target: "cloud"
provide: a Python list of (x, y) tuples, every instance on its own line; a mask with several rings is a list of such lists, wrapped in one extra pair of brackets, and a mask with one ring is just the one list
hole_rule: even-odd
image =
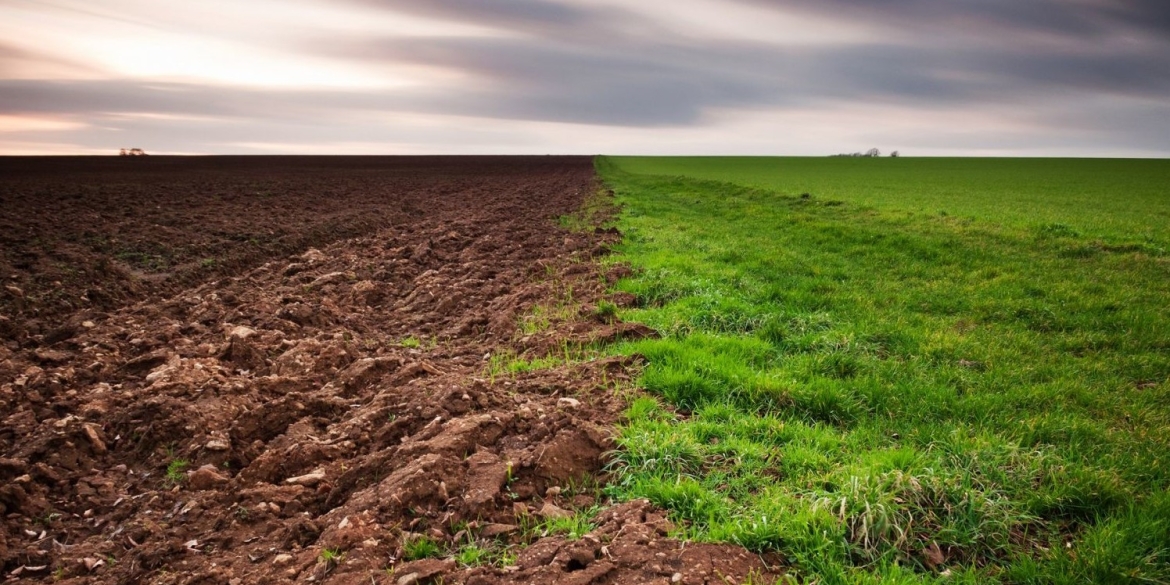
[(1086, 40), (1123, 31), (1141, 31), (1164, 40), (1170, 29), (1170, 5), (1159, 0), (920, 0), (738, 0), (744, 2), (777, 10), (811, 12), (843, 20), (857, 20), (890, 28), (909, 31), (936, 28), (954, 33), (967, 31), (985, 35), (1053, 34)]
[(451, 0), (440, 2), (421, 0), (347, 0), (352, 3), (377, 10), (414, 15), (443, 21), (463, 23), (541, 38), (573, 39), (582, 41), (599, 36), (610, 37), (623, 31), (630, 34), (653, 31), (660, 28), (653, 19), (632, 10), (606, 4), (586, 5), (540, 0)]
[(504, 26), (508, 28), (523, 27), (578, 27), (598, 19), (599, 11), (570, 5), (538, 0), (453, 0), (442, 2), (434, 2), (414, 0), (356, 0), (361, 3), (379, 9), (408, 13), (446, 20), (456, 20), (484, 25)]
[(0, 40), (0, 79), (32, 79), (92, 77), (92, 72), (82, 63), (77, 61), (26, 49), (22, 47)]
[[(1083, 148), (1170, 152), (1170, 128), (1158, 118), (1170, 108), (1170, 5), (1147, 0), (738, 0), (734, 4), (704, 0), (626, 4), (572, 0), (348, 0), (342, 3), (301, 0), (297, 10), (281, 16), (279, 34), (255, 19), (262, 11), (241, 12), (231, 25), (236, 32), (252, 26), (269, 31), (251, 41), (234, 36), (230, 49), (280, 57), (281, 79), (327, 79), (329, 71), (345, 69), (358, 79), (398, 76), (394, 84), (245, 84), (252, 75), (217, 75), (196, 81), (182, 77), (81, 74), (35, 78), (14, 74), (16, 62), (49, 71), (49, 59), (0, 43), (0, 114), (38, 116), (86, 123), (88, 129), (73, 136), (91, 147), (127, 134), (189, 150), (281, 144), (286, 151), (311, 141), (364, 148), (381, 140), (393, 145), (436, 144), (425, 135), (458, 141), (459, 129), (443, 125), (474, 123), (482, 151), (510, 151), (521, 146), (542, 151), (575, 151), (574, 137), (615, 135), (614, 150), (630, 141), (675, 148), (678, 136), (705, 136), (728, 152), (736, 152), (734, 132), (746, 132), (727, 120), (753, 116), (776, 121), (775, 135), (784, 135), (785, 127), (811, 132), (801, 120), (816, 120), (825, 135), (913, 141), (928, 129), (908, 122), (917, 112), (934, 111), (931, 120), (954, 125), (921, 142), (935, 148), (938, 135), (956, 136), (957, 152), (993, 149), (998, 136), (1006, 148), (1054, 148), (1051, 135), (1082, 142)], [(331, 24), (375, 18), (427, 24), (414, 34), (371, 26), (295, 26), (297, 14), (320, 15), (329, 10)], [(831, 112), (880, 112), (883, 120), (841, 114), (842, 124), (871, 126), (877, 134), (833, 127)], [(215, 64), (225, 68), (247, 61), (251, 71), (268, 68), (267, 61), (244, 54)], [(152, 10), (153, 24), (182, 30), (182, 21), (162, 23), (166, 10)], [(1019, 132), (990, 131), (990, 119), (1012, 122)], [(59, 65), (83, 70), (87, 55), (76, 53)], [(742, 139), (743, 148), (758, 148), (763, 138)], [(794, 148), (795, 143), (776, 140), (774, 149)], [(549, 128), (575, 131), (558, 138)]]
[(1139, 48), (1123, 48), (1109, 53), (1057, 48), (1045, 51), (1008, 45), (983, 47), (909, 46), (902, 42), (854, 44), (842, 46), (788, 46), (772, 43), (703, 42), (665, 35), (652, 40), (619, 36), (582, 43), (516, 37), (410, 39), (380, 38), (349, 39), (329, 44), (328, 53), (338, 59), (421, 65), (453, 73), (468, 81), (441, 96), (427, 96), (424, 101), (470, 115), (651, 127), (702, 123), (704, 112), (717, 107), (798, 107), (826, 100), (899, 101), (909, 106), (938, 102), (960, 104), (1013, 103), (1041, 98), (1051, 92), (1100, 93), (1162, 99), (1170, 89), (1170, 61), (1164, 54)]

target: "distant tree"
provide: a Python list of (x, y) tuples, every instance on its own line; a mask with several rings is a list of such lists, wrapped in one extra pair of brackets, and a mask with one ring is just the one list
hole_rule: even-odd
[(889, 156), (895, 158), (899, 157), (900, 155), (899, 151), (895, 150), (891, 152)]
[[(875, 148), (872, 148), (865, 152), (842, 153), (829, 155), (831, 157), (880, 157), (881, 153), (879, 149)], [(895, 151), (889, 155), (895, 157), (899, 156), (899, 152)]]

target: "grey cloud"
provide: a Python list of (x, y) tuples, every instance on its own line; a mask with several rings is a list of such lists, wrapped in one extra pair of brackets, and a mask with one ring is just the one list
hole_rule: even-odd
[(598, 41), (616, 35), (643, 34), (663, 30), (657, 23), (636, 12), (605, 6), (585, 6), (545, 0), (450, 0), (439, 2), (424, 0), (347, 0), (352, 3), (392, 12), (409, 14), (441, 20), (498, 28), (546, 38), (573, 39)]
[(59, 81), (25, 80), (0, 80), (0, 111), (18, 114), (41, 113), (67, 114), (140, 113), (231, 116), (247, 116), (254, 115), (265, 110), (248, 105), (257, 100), (254, 92), (238, 89), (223, 90), (203, 86), (167, 83), (153, 83), (125, 80), (81, 80)]
[(357, 2), (381, 9), (442, 19), (489, 25), (501, 25), (510, 27), (549, 26), (567, 27), (584, 25), (598, 20), (598, 12), (574, 6), (538, 0), (451, 0), (440, 2), (409, 0), (354, 0)]
[(880, 24), (896, 29), (911, 31), (932, 27), (942, 30), (964, 28), (971, 32), (1019, 34), (1034, 33), (1052, 33), (1089, 39), (1121, 30), (1134, 30), (1158, 33), (1170, 32), (1170, 4), (1159, 0), (740, 0), (738, 1), (781, 10), (815, 13), (841, 20)]
[[(741, 109), (813, 110), (830, 105), (874, 103), (910, 110), (918, 107), (1019, 109), (1053, 128), (1078, 127), (1079, 136), (1101, 135), (1101, 144), (1132, 143), (1170, 152), (1170, 132), (1158, 134), (1167, 124), (1139, 122), (1170, 110), (1170, 35), (1170, 4), (1145, 0), (738, 0), (773, 9), (813, 14), (889, 33), (863, 44), (786, 45), (780, 35), (771, 43), (687, 36), (651, 19), (650, 13), (593, 5), (535, 0), (347, 0), (354, 5), (452, 22), (483, 25), (514, 34), (491, 36), (402, 38), (376, 35), (297, 39), (291, 50), (347, 63), (424, 65), (461, 73), (458, 83), (438, 81), (422, 87), (379, 91), (258, 89), (130, 80), (72, 81), (0, 80), (0, 111), (72, 114), (162, 140), (162, 128), (204, 127), (225, 142), (296, 140), (311, 128), (314, 135), (342, 141), (341, 132), (361, 134), (362, 126), (346, 122), (362, 112), (457, 115), (506, 120), (563, 122), (633, 128), (702, 127), (714, 111)], [(239, 122), (132, 122), (107, 117), (116, 112), (197, 115)], [(1065, 119), (1047, 115), (1052, 101), (1080, 101), (1086, 105), (1069, 109)], [(1066, 38), (1067, 43), (1032, 43), (1032, 36)], [(961, 29), (967, 35), (963, 43), (948, 41), (948, 31)], [(109, 141), (104, 129), (94, 128), (87, 136)], [(0, 44), (0, 75), (8, 53), (16, 53)], [(1124, 43), (1101, 42), (1120, 35), (1136, 40)], [(1144, 109), (1118, 104), (1151, 103)]]
[[(375, 94), (271, 91), (251, 92), (178, 84), (156, 85), (86, 82), (54, 84), (51, 91), (37, 92), (43, 103), (34, 108), (25, 107), (25, 113), (70, 113), (88, 125), (68, 132), (68, 140), (80, 147), (113, 153), (120, 147), (143, 147), (149, 152), (239, 153), (281, 152), (284, 145), (301, 148), (293, 152), (329, 153), (334, 145), (357, 143), (378, 145), (376, 152), (421, 152), (452, 153), (499, 152), (505, 140), (517, 141), (517, 132), (504, 126), (470, 127), (456, 124), (411, 126), (378, 119), (373, 115), (385, 109)], [(21, 132), (20, 141), (53, 143), (61, 141), (61, 132), (47, 130)], [(0, 96), (10, 95), (15, 85), (10, 82), (0, 82)], [(90, 109), (85, 96), (102, 96)], [(223, 103), (211, 101), (214, 94), (227, 95)], [(0, 101), (0, 112), (10, 102)], [(0, 132), (0, 147), (7, 137)]]
[(660, 47), (658, 51), (609, 49), (600, 46), (542, 43), (504, 39), (436, 39), (424, 42), (388, 39), (331, 46), (339, 57), (404, 62), (454, 69), (480, 81), (455, 88), (440, 99), (444, 105), (471, 114), (589, 123), (652, 126), (696, 121), (705, 106), (765, 102), (774, 91), (771, 80), (754, 70), (737, 70), (723, 51), (685, 47)]
[(78, 80), (68, 81), (0, 80), (0, 111), (19, 114), (74, 114), (100, 117), (110, 114), (147, 114), (201, 117), (276, 120), (316, 119), (336, 112), (401, 109), (409, 100), (400, 96), (391, 98), (372, 92), (286, 90), (266, 90), (187, 83), (169, 83), (123, 80)]
[[(1011, 102), (1049, 92), (1091, 92), (1156, 97), (1170, 89), (1170, 46), (1156, 39), (1118, 50), (1092, 49), (1093, 40), (1121, 28), (1155, 27), (1166, 21), (1170, 6), (1154, 0), (742, 0), (774, 9), (811, 12), (838, 20), (895, 30), (888, 41), (830, 47), (785, 47), (778, 43), (750, 43), (700, 39), (657, 28), (654, 34), (635, 34), (654, 26), (626, 10), (535, 0), (501, 1), (350, 0), (364, 5), (453, 21), (482, 23), (522, 34), (499, 38), (442, 38), (401, 40), (392, 38), (314, 39), (306, 44), (340, 59), (414, 63), (451, 69), (481, 80), (480, 86), (461, 89), (462, 97), (441, 100), (452, 108), (489, 115), (592, 123), (651, 126), (696, 123), (711, 108), (793, 105), (828, 99), (887, 100), (912, 104), (927, 100), (950, 102)], [(1036, 48), (1021, 37), (1038, 32), (1085, 40), (1059, 48)], [(948, 43), (946, 33), (957, 26), (988, 39), (983, 43)]]
[(510, 38), (352, 39), (340, 42), (311, 42), (314, 47), (328, 46), (331, 56), (345, 60), (418, 64), (454, 70), (479, 80), (436, 99), (444, 105), (469, 114), (605, 124), (650, 126), (697, 123), (710, 108), (810, 105), (823, 100), (883, 100), (913, 104), (934, 101), (948, 103), (1009, 103), (1048, 92), (1092, 92), (1161, 98), (1170, 88), (1170, 61), (1157, 54), (1140, 51), (1119, 53), (1043, 52), (1010, 46), (978, 48), (940, 46), (925, 48), (896, 43), (825, 47), (786, 47), (774, 44), (719, 41), (707, 44), (687, 39), (667, 37), (654, 39), (614, 38), (585, 43)]
[(65, 71), (84, 72), (86, 68), (77, 62), (28, 50), (0, 40), (0, 79), (27, 76), (29, 71), (42, 70), (49, 68)]
[(1161, 36), (1162, 40), (1166, 40), (1170, 30), (1170, 4), (1162, 0), (1096, 0), (1093, 10), (1111, 21), (1138, 29), (1146, 30)]
[(327, 115), (331, 112), (388, 111), (640, 127), (702, 125), (706, 113), (714, 109), (765, 107), (816, 107), (825, 103), (878, 102), (911, 106), (1022, 103), (1048, 95), (1084, 92), (1162, 99), (1170, 89), (1170, 63), (1152, 57), (1139, 55), (1075, 57), (1039, 55), (1007, 49), (973, 54), (952, 48), (927, 52), (907, 47), (875, 45), (831, 48), (788, 48), (748, 43), (696, 46), (691, 44), (623, 45), (536, 44), (527, 40), (446, 38), (424, 40), (368, 39), (329, 44), (337, 59), (420, 64), (457, 70), (479, 80), (471, 83), (392, 91), (314, 91), (266, 90), (110, 80), (78, 82), (0, 81), (0, 109), (11, 112), (30, 111), (62, 113), (144, 112), (289, 119)]

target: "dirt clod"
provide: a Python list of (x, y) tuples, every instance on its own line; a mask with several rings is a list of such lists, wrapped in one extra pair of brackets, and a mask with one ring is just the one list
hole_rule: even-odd
[(573, 513), (557, 506), (551, 502), (545, 502), (538, 512), (540, 516), (546, 519), (557, 519), (571, 517)]
[(214, 465), (207, 464), (188, 474), (188, 484), (190, 489), (198, 491), (214, 489), (221, 486), (230, 480), (218, 472)]

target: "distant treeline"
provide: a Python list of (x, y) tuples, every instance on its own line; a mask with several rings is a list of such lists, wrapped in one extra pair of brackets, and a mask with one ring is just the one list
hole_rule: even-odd
[[(844, 153), (829, 155), (832, 157), (881, 157), (881, 151), (876, 148), (872, 148), (865, 152)], [(899, 151), (895, 150), (888, 155), (891, 157), (899, 157), (900, 155)]]

